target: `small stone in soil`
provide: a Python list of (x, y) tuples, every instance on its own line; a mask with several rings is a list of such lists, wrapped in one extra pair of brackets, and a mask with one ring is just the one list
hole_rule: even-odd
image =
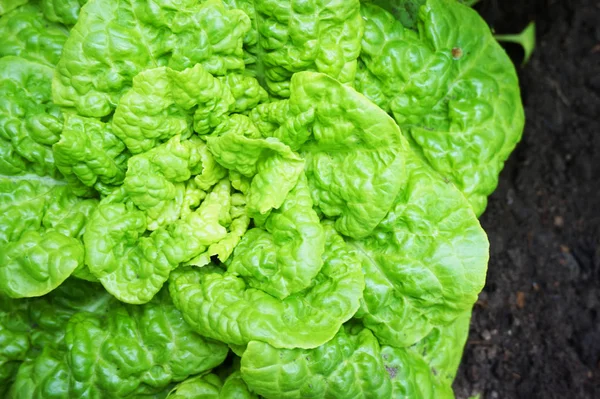
[(563, 227), (564, 225), (564, 218), (561, 216), (558, 215), (554, 217), (554, 225), (557, 227)]
[(521, 291), (518, 291), (516, 297), (516, 302), (517, 306), (519, 309), (523, 309), (525, 306), (525, 293)]

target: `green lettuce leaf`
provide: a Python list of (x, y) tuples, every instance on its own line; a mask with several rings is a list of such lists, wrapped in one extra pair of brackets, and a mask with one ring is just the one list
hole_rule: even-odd
[(201, 134), (207, 133), (221, 122), (222, 117), (227, 114), (235, 101), (228, 87), (205, 70), (202, 65), (198, 64), (181, 72), (165, 67), (146, 70), (134, 77), (132, 88), (120, 99), (112, 123), (115, 134), (123, 140), (132, 153), (137, 154), (148, 150), (176, 135), (186, 138), (192, 134), (193, 121), (196, 120), (195, 130)]
[(220, 2), (214, 1), (199, 4), (197, 0), (180, 0), (175, 3), (171, 0), (155, 0), (151, 6), (142, 0), (125, 0), (117, 2), (110, 0), (90, 0), (83, 9), (67, 41), (54, 78), (53, 91), (54, 100), (57, 105), (75, 108), (80, 115), (99, 117), (109, 115), (119, 103), (119, 99), (131, 88), (133, 78), (144, 70), (166, 66), (179, 71), (201, 63), (210, 74), (225, 75), (228, 71), (243, 70), (244, 66), (242, 45), (244, 37), (250, 26), (250, 21), (246, 14), (238, 10), (226, 10)]
[(14, 300), (0, 294), (0, 394), (4, 394), (9, 389), (21, 363), (25, 360), (37, 356), (44, 347), (52, 345), (60, 348), (64, 348), (65, 327), (70, 318), (76, 313), (82, 311), (101, 313), (115, 300), (101, 286), (83, 283), (69, 279), (48, 295), (38, 298)]
[(478, 216), (485, 210), (488, 195), (496, 188), (499, 174), (506, 159), (520, 139), (524, 123), (524, 115), (515, 68), (507, 55), (493, 37), (488, 26), (474, 10), (453, 0), (427, 0), (418, 13), (418, 32), (406, 29), (387, 12), (373, 5), (363, 4), (362, 11), (366, 23), (361, 52), (362, 65), (357, 77), (356, 88), (385, 110), (391, 112), (416, 151), (439, 173), (455, 184), (467, 197)]
[(5, 392), (8, 390), (21, 363), (26, 358), (31, 346), (29, 336), (31, 327), (29, 322), (28, 307), (28, 302), (23, 300), (15, 300), (0, 294), (0, 395), (4, 396)]
[(139, 397), (160, 392), (172, 382), (181, 381), (192, 375), (206, 371), (218, 365), (224, 360), (228, 350), (225, 345), (208, 340), (192, 332), (170, 300), (166, 291), (142, 307), (115, 303), (103, 312), (91, 312), (85, 311), (74, 314), (66, 324), (65, 347), (46, 345), (38, 355), (26, 360), (19, 369), (14, 383), (7, 398), (73, 398), (107, 398)]
[(280, 97), (290, 97), (290, 79), (294, 73), (308, 70), (325, 73), (344, 83), (352, 83), (355, 76), (364, 24), (360, 14), (360, 0), (336, 0), (325, 3), (312, 1), (295, 3), (283, 0), (256, 0), (254, 4), (254, 22), (259, 36), (257, 45), (254, 50), (257, 64), (254, 68), (259, 79), (263, 81), (271, 93)]
[(18, 7), (22, 5), (27, 3), (29, 0), (0, 0), (0, 16), (1, 16)]
[[(219, 243), (228, 237), (228, 228), (232, 223), (232, 197), (231, 185), (227, 179), (222, 179), (202, 201), (196, 209), (183, 212), (183, 208), (173, 210), (177, 215), (147, 234), (149, 227), (148, 215), (136, 206), (132, 199), (137, 193), (129, 197), (126, 190), (122, 189), (103, 199), (96, 210), (89, 219), (84, 236), (85, 250), (85, 261), (91, 272), (95, 275), (108, 291), (123, 302), (135, 304), (146, 303), (157, 293), (168, 278), (172, 270), (209, 250), (211, 245)], [(147, 194), (152, 191), (141, 190), (137, 192), (141, 199), (148, 200)], [(236, 219), (243, 216), (238, 209), (234, 209)], [(173, 208), (170, 201), (166, 201), (167, 209)], [(239, 229), (238, 224), (233, 227)]]
[(0, 57), (0, 170), (2, 174), (16, 175), (24, 172), (31, 171), (40, 175), (58, 176), (54, 161), (51, 145), (59, 141), (63, 118), (59, 108), (51, 102), (51, 84), (53, 71), (50, 67), (15, 56)]
[(440, 393), (446, 391), (449, 398), (454, 398), (451, 387), (458, 370), (462, 358), (462, 354), (469, 332), (469, 328), (471, 316), (471, 311), (470, 309), (458, 317), (455, 321), (447, 325), (435, 327), (430, 334), (409, 349), (419, 354), (427, 362), (436, 381), (436, 385)]
[(249, 213), (253, 215), (264, 215), (274, 208), (279, 208), (288, 194), (296, 184), (304, 168), (304, 161), (286, 145), (275, 139), (263, 139), (256, 128), (248, 117), (235, 114), (220, 125), (213, 135), (207, 138), (208, 147), (217, 162), (227, 169), (238, 172), (244, 176), (252, 179), (247, 195)]
[(88, 0), (41, 0), (41, 7), (46, 18), (51, 21), (61, 23), (65, 25), (74, 25), (77, 21), (81, 8)]
[[(57, 64), (69, 32), (62, 26), (45, 19), (40, 8), (37, 4), (27, 4), (9, 13), (0, 19), (0, 57), (11, 55), (18, 56), (43, 65), (53, 67)], [(18, 4), (20, 0), (8, 0)], [(0, 15), (2, 15), (2, 6), (0, 2)]]
[(372, 3), (384, 9), (389, 12), (405, 27), (411, 29), (416, 29), (417, 27), (419, 8), (426, 3), (426, 0), (361, 0), (362, 3)]
[[(228, 226), (226, 235), (221, 239), (212, 244), (203, 252), (191, 260), (185, 263), (186, 265), (203, 266), (207, 265), (212, 262), (212, 257), (216, 257), (221, 263), (227, 261), (246, 232), (250, 223), (250, 218), (248, 214), (245, 195), (234, 191), (230, 196), (222, 196), (221, 199), (225, 205), (221, 210), (220, 217), (221, 223)], [(221, 185), (226, 184), (222, 180)]]
[(23, 175), (19, 176), (0, 176), (0, 292), (14, 298), (41, 296), (53, 290), (69, 277), (78, 268), (83, 267), (84, 249), (80, 239), (89, 216), (97, 205), (97, 200), (83, 200), (73, 195), (64, 182), (34, 175)]
[(371, 329), (382, 343), (400, 347), (412, 345), (428, 334), (434, 327), (447, 324), (472, 307), (485, 282), (489, 245), (485, 234), (465, 199), (451, 184), (447, 183), (419, 159), (404, 142), (405, 169), (403, 175), (404, 182), (392, 209), (370, 237), (350, 242), (361, 258), (366, 280), (364, 299), (358, 316), (362, 318), (365, 326)]
[(193, 175), (197, 175), (201, 166), (201, 157), (200, 152), (205, 145), (201, 140), (194, 138), (189, 140), (181, 141), (179, 136), (175, 136), (166, 143), (141, 154), (136, 155), (130, 158), (123, 186), (125, 192), (138, 209), (146, 213), (147, 221), (147, 229), (152, 231), (172, 223), (181, 217), (184, 212), (184, 199), (186, 192), (186, 183)]
[(325, 247), (325, 236), (318, 216), (315, 212), (305, 176), (302, 175), (296, 186), (289, 194), (280, 208), (271, 212), (261, 227), (249, 230), (235, 249), (233, 260), (228, 266), (228, 271), (243, 277), (249, 286), (263, 291), (279, 299), (285, 298), (308, 287), (323, 265), (322, 257)]
[(106, 124), (96, 119), (83, 117), (73, 114), (68, 114), (65, 118), (63, 129), (60, 136), (60, 140), (52, 146), (55, 163), (59, 171), (72, 186), (76, 188), (82, 183), (88, 187), (93, 187), (102, 192), (110, 191), (112, 187), (122, 185), (127, 167), (128, 154), (122, 141), (113, 134), (110, 124)]
[(225, 76), (219, 78), (229, 89), (235, 99), (235, 103), (231, 109), (232, 112), (241, 113), (246, 113), (252, 110), (259, 104), (268, 101), (268, 94), (260, 85), (257, 79), (243, 74), (235, 73), (230, 73)]
[(181, 268), (171, 273), (169, 289), (175, 305), (181, 310), (186, 321), (200, 334), (234, 345), (244, 345), (253, 340), (259, 340), (277, 347), (294, 348), (311, 348), (321, 345), (333, 337), (341, 325), (355, 313), (364, 287), (362, 274), (357, 259), (349, 252), (345, 243), (330, 223), (324, 224), (326, 240), (322, 269), (316, 276), (312, 285), (306, 289), (280, 300), (262, 291), (248, 286), (243, 278), (214, 266), (207, 266), (199, 269)]
[(266, 343), (258, 341), (251, 341), (242, 356), (241, 365), (242, 376), (250, 389), (267, 398), (329, 398), (333, 399), (356, 398), (388, 399), (395, 398), (428, 399), (453, 398), (450, 385), (436, 385), (435, 375), (423, 357), (415, 351), (387, 346), (381, 346), (371, 332), (358, 324), (351, 322), (342, 327), (333, 339), (317, 348), (311, 349), (278, 349)]
[(301, 72), (294, 75), (291, 82), (291, 95), (290, 100), (260, 105), (252, 117), (262, 135), (278, 139), (300, 153), (306, 160), (306, 171), (314, 203), (323, 214), (336, 220), (336, 229), (342, 234), (356, 238), (368, 236), (387, 213), (392, 206), (402, 182), (403, 164), (399, 149), (401, 137), (400, 131), (392, 119), (364, 97), (349, 87), (323, 74), (307, 72)]
[(250, 388), (257, 393), (267, 398), (355, 398), (376, 399), (391, 398), (392, 386), (390, 379), (385, 370), (378, 341), (369, 330), (354, 331), (350, 324), (341, 328), (332, 340), (314, 349), (278, 349), (264, 342), (251, 340), (242, 356), (241, 365), (242, 376)]
[(242, 378), (240, 372), (236, 371), (227, 376), (224, 381), (218, 375), (213, 373), (196, 376), (185, 381), (180, 384), (168, 395), (167, 399), (194, 399), (198, 398), (213, 399), (256, 399), (257, 395), (251, 393)]

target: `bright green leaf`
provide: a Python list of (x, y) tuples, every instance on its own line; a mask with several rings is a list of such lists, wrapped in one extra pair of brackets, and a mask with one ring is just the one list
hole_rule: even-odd
[(186, 321), (200, 334), (234, 345), (243, 345), (254, 340), (259, 340), (277, 347), (292, 347), (312, 348), (320, 345), (332, 338), (342, 324), (356, 312), (363, 287), (363, 277), (356, 258), (352, 256), (342, 238), (338, 235), (330, 224), (325, 224), (326, 244), (321, 272), (315, 277), (313, 286), (280, 300), (260, 290), (248, 287), (244, 279), (214, 266), (208, 266), (197, 269), (181, 268), (171, 274), (169, 289), (175, 305), (181, 310)]

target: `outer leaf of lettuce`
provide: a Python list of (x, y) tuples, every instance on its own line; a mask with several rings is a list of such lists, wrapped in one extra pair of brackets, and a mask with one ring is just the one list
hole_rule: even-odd
[[(45, 19), (40, 8), (37, 4), (29, 4), (18, 8), (0, 19), (0, 57), (11, 55), (21, 57), (34, 62), (53, 67), (57, 64), (64, 44), (68, 36), (68, 31), (60, 25), (51, 22)], [(20, 0), (8, 0), (14, 4), (18, 4)], [(2, 7), (0, 3), (0, 15), (2, 15)]]
[(469, 332), (469, 327), (471, 315), (470, 309), (459, 316), (456, 320), (449, 324), (439, 327), (435, 327), (428, 336), (423, 339), (409, 349), (419, 354), (427, 362), (436, 381), (436, 385), (441, 393), (445, 391), (450, 394), (449, 397), (453, 398), (451, 387), (457, 372), (462, 356), (463, 351)]
[(170, 301), (169, 295), (165, 292), (144, 306), (132, 306), (115, 304), (103, 313), (80, 312), (71, 317), (66, 327), (65, 347), (45, 346), (40, 354), (25, 362), (20, 368), (8, 398), (107, 398), (140, 397), (160, 392), (172, 382), (184, 380), (189, 376), (209, 370), (222, 362), (227, 354), (227, 346), (207, 340), (192, 332)]
[(333, 339), (317, 348), (311, 349), (278, 349), (258, 340), (250, 342), (242, 356), (241, 367), (242, 376), (250, 389), (268, 399), (283, 398), (326, 398), (330, 399), (357, 398), (389, 399), (396, 398), (426, 399), (453, 398), (452, 390), (449, 383), (437, 384), (435, 373), (420, 354), (412, 350), (381, 346), (370, 331), (357, 324), (347, 323)]
[(47, 293), (54, 289), (73, 273), (75, 269), (83, 263), (84, 252), (81, 243), (75, 238), (69, 237), (57, 232), (49, 231), (41, 234), (36, 231), (29, 231), (22, 235), (19, 241), (3, 246), (0, 258), (0, 288), (3, 293), (15, 298), (24, 297), (39, 296)]
[(412, 345), (428, 334), (434, 327), (447, 324), (464, 312), (471, 308), (484, 284), (488, 258), (488, 243), (485, 234), (465, 199), (452, 185), (444, 181), (415, 155), (404, 142), (404, 156), (406, 168), (403, 177), (404, 181), (393, 208), (370, 237), (350, 243), (361, 256), (366, 279), (366, 287), (362, 309), (359, 313), (367, 327), (372, 329), (382, 343), (400, 347)]
[(102, 313), (114, 300), (105, 290), (98, 286), (72, 280), (68, 280), (49, 294), (39, 298), (12, 300), (0, 294), (0, 393), (4, 395), (9, 388), (22, 362), (27, 359), (37, 356), (44, 347), (53, 346), (60, 348), (64, 348), (65, 327), (70, 318), (79, 311)]
[(21, 363), (26, 357), (30, 349), (31, 345), (29, 338), (30, 327), (28, 311), (28, 302), (20, 300), (14, 300), (0, 294), (0, 394), (3, 396), (8, 389)]
[(342, 324), (356, 312), (357, 303), (364, 287), (362, 283), (363, 277), (356, 259), (347, 249), (346, 245), (330, 224), (325, 224), (326, 244), (323, 260), (324, 265), (311, 287), (280, 300), (260, 290), (248, 287), (243, 278), (210, 265), (199, 269), (180, 268), (171, 274), (169, 289), (175, 304), (182, 312), (187, 322), (200, 334), (234, 345), (244, 345), (253, 340), (267, 342), (274, 346), (291, 348), (295, 347), (312, 348), (320, 345), (332, 338)]
[(391, 398), (392, 390), (391, 380), (385, 371), (379, 342), (367, 328), (354, 334), (350, 326), (342, 327), (332, 340), (314, 349), (278, 349), (266, 343), (258, 341), (251, 341), (242, 356), (241, 368), (242, 376), (252, 390), (267, 398), (365, 398), (380, 399)]
[(366, 24), (362, 46), (361, 59), (364, 64), (357, 78), (357, 88), (385, 110), (391, 112), (416, 151), (440, 174), (454, 183), (467, 197), (478, 216), (485, 209), (487, 197), (496, 187), (499, 173), (506, 159), (521, 137), (524, 121), (524, 116), (516, 73), (510, 59), (494, 39), (489, 28), (475, 11), (453, 0), (428, 0), (419, 12), (418, 33), (404, 28), (394, 17), (376, 6), (364, 5), (362, 11)]
[(449, 399), (447, 396), (447, 388), (443, 387), (436, 389), (434, 376), (424, 359), (416, 354), (406, 350), (389, 346), (382, 346), (381, 355), (384, 365), (385, 370), (389, 376), (393, 386), (391, 398), (441, 399)]
[(42, 349), (42, 352), (37, 356), (24, 362), (20, 367), (16, 376), (16, 380), (8, 392), (7, 399), (34, 398), (39, 399), (52, 397), (53, 398), (67, 398), (69, 394), (69, 370), (63, 352), (49, 346)]
[(256, 75), (264, 82), (271, 93), (280, 97), (288, 97), (290, 93), (290, 78), (294, 73), (308, 70), (325, 73), (345, 83), (352, 83), (356, 72), (357, 60), (360, 50), (360, 41), (363, 31), (363, 22), (360, 15), (360, 4), (358, 0), (339, 0), (323, 3), (318, 1), (292, 2), (280, 0), (259, 0), (254, 2), (255, 24), (259, 36), (258, 45), (254, 50), (257, 58)]
[(30, 340), (35, 354), (46, 346), (53, 346), (62, 350), (65, 346), (66, 325), (74, 314), (81, 312), (87, 312), (102, 315), (117, 301), (98, 284), (94, 284), (71, 278), (66, 281), (47, 295), (37, 298), (26, 299), (30, 321)]
[(405, 28), (416, 29), (418, 20), (418, 15), (420, 7), (427, 1), (425, 0), (361, 0), (365, 3), (372, 3), (384, 9), (392, 14)]
[(194, 399), (198, 398), (213, 399), (254, 399), (258, 397), (250, 391), (243, 380), (239, 371), (236, 371), (228, 376), (224, 381), (216, 374), (207, 374), (194, 377), (187, 380), (178, 385), (168, 396), (167, 399)]
[(42, 0), (41, 5), (44, 15), (48, 20), (66, 25), (74, 25), (77, 21), (81, 7), (89, 0)]
[(200, 62), (209, 73), (223, 75), (232, 70), (243, 70), (243, 59), (242, 42), (250, 23), (246, 14), (238, 10), (226, 10), (220, 2), (212, 1), (201, 4), (196, 0), (181, 0), (174, 3), (170, 0), (158, 0), (150, 4), (140, 0), (125, 0), (117, 2), (110, 0), (91, 0), (84, 7), (65, 47), (54, 78), (53, 93), (56, 104), (76, 108), (80, 115), (100, 117), (110, 114), (123, 94), (131, 87), (133, 78), (144, 70), (164, 66), (179, 70), (192, 67)]
[(74, 196), (64, 182), (32, 175), (24, 175), (16, 177), (0, 176), (0, 292), (15, 298), (38, 296), (46, 294), (58, 286), (78, 268), (83, 266), (83, 246), (79, 239), (83, 232), (85, 223), (96, 205), (96, 200), (82, 200)]
[(62, 127), (62, 116), (60, 110), (51, 101), (51, 86), (52, 68), (14, 56), (7, 56), (0, 59), (0, 173), (11, 175), (19, 174), (30, 170), (41, 175), (57, 176), (51, 145), (58, 141)]
[(29, 0), (0, 0), (0, 16), (1, 16), (18, 7), (22, 5), (27, 3)]

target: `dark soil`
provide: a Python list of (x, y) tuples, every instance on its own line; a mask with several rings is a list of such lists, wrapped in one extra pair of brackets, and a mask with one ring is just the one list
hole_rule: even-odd
[[(506, 165), (498, 188), (481, 220), (490, 238), (491, 254), (487, 282), (474, 311), (469, 339), (455, 385), (456, 396), (461, 399), (480, 393), (483, 398), (600, 398), (600, 0), (484, 0), (477, 8), (499, 34), (520, 32), (531, 19), (537, 21), (537, 44), (533, 59), (519, 71), (527, 120), (523, 140)], [(519, 48), (508, 47), (509, 53), (520, 63)]]

